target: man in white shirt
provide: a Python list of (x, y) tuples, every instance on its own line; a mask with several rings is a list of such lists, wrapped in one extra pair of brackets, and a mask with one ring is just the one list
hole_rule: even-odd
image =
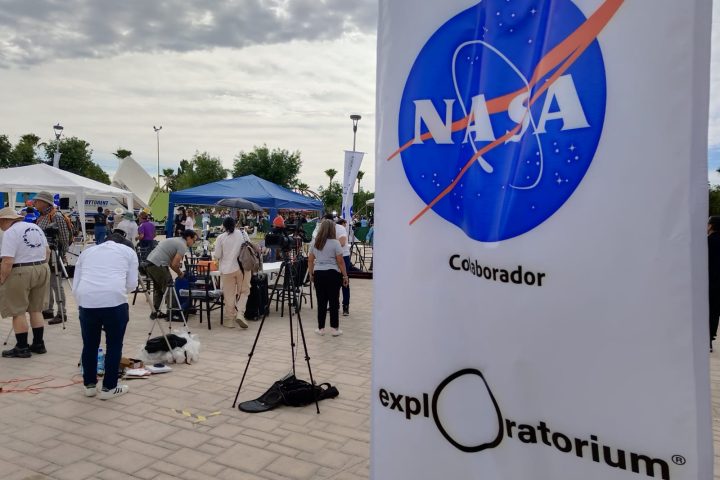
[[(33, 353), (42, 354), (46, 353), (43, 337), (44, 327), (42, 311), (48, 301), (50, 280), (50, 272), (47, 262), (50, 252), (45, 234), (37, 225), (24, 222), (24, 216), (19, 215), (11, 208), (7, 207), (0, 210), (0, 230), (4, 231), (0, 255), (2, 261), (0, 265), (0, 317), (12, 317), (16, 341), (16, 347), (2, 352), (2, 357), (11, 358), (29, 358)], [(28, 346), (28, 333), (29, 329), (26, 317), (26, 312), (30, 314), (30, 322), (33, 332), (33, 344)]]
[(82, 359), (85, 395), (91, 397), (97, 395), (97, 355), (103, 328), (106, 336), (105, 372), (102, 389), (99, 394), (99, 399), (106, 400), (128, 392), (128, 386), (117, 383), (124, 336), (129, 317), (127, 294), (138, 286), (138, 259), (133, 249), (122, 243), (125, 239), (116, 234), (111, 234), (103, 244), (90, 247), (83, 251), (76, 264), (73, 283), (73, 292), (79, 307), (79, 316), (83, 340)]

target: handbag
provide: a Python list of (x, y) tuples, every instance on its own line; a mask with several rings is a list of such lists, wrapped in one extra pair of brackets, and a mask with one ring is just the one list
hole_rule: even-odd
[(259, 271), (261, 267), (261, 259), (256, 247), (252, 242), (244, 242), (241, 247), (237, 261), (243, 273), (248, 272), (255, 273)]

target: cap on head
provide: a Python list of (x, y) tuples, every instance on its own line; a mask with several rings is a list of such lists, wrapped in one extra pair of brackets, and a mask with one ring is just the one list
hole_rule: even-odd
[(7, 220), (19, 220), (24, 219), (24, 216), (20, 215), (19, 216), (15, 210), (10, 207), (6, 207), (1, 209), (0, 210), (0, 220), (6, 219)]
[(46, 191), (41, 191), (35, 196), (33, 200), (38, 201), (42, 201), (46, 203), (51, 206), (54, 205), (54, 198), (52, 194)]
[(117, 215), (123, 215), (125, 212), (124, 208), (118, 207), (114, 210), (114, 214)]

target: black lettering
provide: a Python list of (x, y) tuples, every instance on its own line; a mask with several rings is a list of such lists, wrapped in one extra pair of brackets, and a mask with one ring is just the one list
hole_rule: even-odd
[(600, 462), (599, 452), (597, 443), (596, 443), (598, 439), (596, 435), (591, 435), (591, 439), (592, 443), (590, 444), (591, 448), (592, 456), (593, 461), (598, 462)]
[(515, 422), (510, 420), (507, 420), (505, 421), (506, 425), (507, 434), (509, 438), (512, 438), (512, 429), (516, 424)]
[(411, 416), (416, 415), (421, 412), (421, 403), (417, 398), (406, 396), (405, 399), (405, 415), (408, 420)]
[[(558, 432), (554, 432), (552, 436), (552, 440), (555, 447), (562, 452), (567, 453), (572, 450), (572, 444), (569, 438), (563, 434)], [(562, 442), (565, 445), (561, 445)]]
[(497, 281), (497, 274), (499, 269), (495, 268), (493, 268), (493, 273), (492, 277), (493, 281)]
[(468, 259), (464, 259), (462, 262), (462, 269), (465, 271), (469, 271), (470, 266), (469, 268), (470, 263)]
[(541, 433), (542, 442), (550, 447), (551, 445), (547, 435), (550, 432), (545, 423), (546, 422), (540, 422), (538, 428), (538, 429)]
[(647, 456), (639, 454), (631, 453), (631, 470), (636, 473), (640, 473), (640, 462), (642, 461), (645, 465), (645, 474), (650, 477), (655, 477), (655, 469), (654, 465), (659, 465), (661, 472), (661, 478), (664, 480), (669, 480), (669, 467), (667, 463), (660, 459), (652, 459)]
[(542, 279), (547, 275), (544, 273), (538, 273), (538, 286), (541, 287), (542, 285)]
[(525, 283), (530, 286), (534, 285), (535, 281), (535, 274), (532, 272), (526, 272), (524, 276)]
[(390, 395), (392, 402), (390, 409), (396, 409), (400, 411), (401, 412), (403, 412), (403, 409), (400, 403), (403, 399), (403, 395), (397, 395), (397, 396), (392, 392), (390, 392)]
[(612, 459), (612, 449), (607, 446), (603, 446), (603, 453), (604, 459), (607, 465), (625, 470), (626, 468), (626, 464), (625, 451), (621, 449), (617, 449), (618, 455), (617, 461)]
[(475, 265), (474, 263), (470, 263), (470, 271), (474, 276), (476, 273)]
[(450, 257), (449, 264), (451, 269), (456, 270), (460, 270), (460, 268), (455, 266), (454, 261), (458, 259), (461, 256), (457, 255), (453, 255)]
[(530, 425), (522, 424), (518, 426), (518, 438), (524, 443), (537, 443), (537, 439), (536, 430)]
[(383, 389), (380, 389), (379, 393), (379, 397), (381, 404), (385, 407), (387, 407), (389, 403), (389, 396), (387, 391)]
[(588, 446), (590, 442), (583, 440), (581, 440), (576, 438), (575, 441), (575, 445), (576, 455), (581, 458), (583, 458), (583, 447)]
[(483, 272), (484, 276), (486, 279), (490, 279), (491, 277), (491, 269), (488, 267), (484, 267)]
[(474, 263), (475, 267), (475, 272), (476, 276), (482, 277), (482, 266), (479, 264), (478, 263), (476, 259)]
[(522, 282), (522, 266), (518, 266), (518, 269), (514, 270), (511, 274), (510, 277), (511, 281), (515, 284), (521, 284)]
[(500, 272), (500, 281), (504, 283), (508, 283), (509, 279), (509, 275), (507, 270), (501, 269)]
[(426, 392), (423, 395), (423, 412), (424, 416), (429, 418), (429, 410), (430, 412), (429, 403), (429, 396)]

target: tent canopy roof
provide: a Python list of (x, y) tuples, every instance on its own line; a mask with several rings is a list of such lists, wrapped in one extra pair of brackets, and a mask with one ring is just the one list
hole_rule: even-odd
[(176, 192), (170, 193), (170, 204), (179, 204), (213, 205), (220, 200), (227, 198), (240, 197), (256, 203), (265, 209), (290, 209), (323, 210), (323, 202), (299, 194), (273, 183), (253, 175), (247, 176), (224, 180)]
[(0, 191), (7, 192), (11, 191), (18, 192), (37, 192), (45, 190), (52, 193), (67, 194), (77, 194), (82, 193), (89, 195), (127, 197), (133, 195), (129, 191), (107, 185), (70, 172), (58, 169), (45, 164), (36, 164), (27, 166), (4, 169), (0, 169)]

